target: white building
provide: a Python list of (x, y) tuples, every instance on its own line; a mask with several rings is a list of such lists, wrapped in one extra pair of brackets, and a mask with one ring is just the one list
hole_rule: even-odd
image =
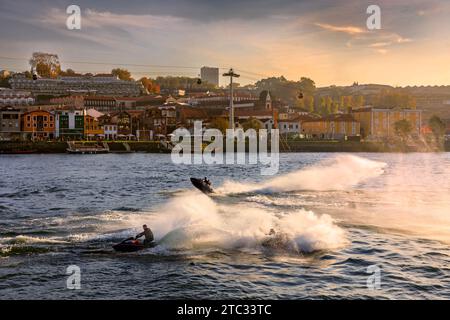
[(84, 131), (84, 110), (56, 110), (55, 113), (55, 137), (57, 138), (61, 137), (72, 138), (82, 138)]
[(280, 134), (300, 134), (301, 132), (301, 124), (299, 120), (297, 119), (293, 119), (295, 120), (279, 120), (278, 125)]
[(42, 78), (35, 80), (28, 78), (23, 74), (15, 74), (9, 81), (13, 89), (30, 91), (34, 94), (63, 95), (76, 93), (81, 94), (94, 93), (100, 95), (136, 96), (139, 96), (144, 90), (142, 83), (137, 81), (123, 81), (112, 75), (103, 75), (101, 74), (93, 76), (89, 75), (79, 76), (63, 76), (56, 79)]
[(5, 88), (0, 88), (0, 106), (22, 106), (33, 105), (35, 102), (35, 100), (31, 93), (31, 92), (26, 91), (16, 90)]
[(105, 139), (110, 140), (114, 140), (117, 138), (118, 132), (118, 128), (117, 124), (104, 124), (103, 127)]

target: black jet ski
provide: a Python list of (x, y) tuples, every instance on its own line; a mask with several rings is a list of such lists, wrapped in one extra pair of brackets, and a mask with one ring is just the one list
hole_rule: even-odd
[(153, 242), (147, 245), (145, 245), (141, 242), (132, 237), (127, 239), (126, 239), (119, 243), (113, 246), (113, 250), (120, 252), (134, 252), (145, 249), (146, 248), (151, 248), (157, 245)]
[(195, 187), (201, 191), (206, 194), (214, 193), (214, 191), (211, 186), (211, 185), (206, 182), (205, 181), (204, 179), (192, 178), (190, 178), (191, 182)]

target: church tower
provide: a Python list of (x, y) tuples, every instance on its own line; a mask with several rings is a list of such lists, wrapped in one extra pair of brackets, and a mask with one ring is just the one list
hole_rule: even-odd
[(270, 95), (270, 94), (271, 93), (267, 92), (265, 103), (265, 110), (272, 110), (272, 101)]

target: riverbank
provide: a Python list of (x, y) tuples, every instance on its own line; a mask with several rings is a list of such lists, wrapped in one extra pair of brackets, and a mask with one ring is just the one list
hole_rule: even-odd
[[(42, 153), (46, 154), (55, 153), (66, 153), (68, 146), (67, 142), (39, 141), (41, 142), (16, 142), (0, 141), (0, 154), (23, 154)], [(112, 142), (105, 142), (109, 148), (109, 152), (114, 153), (140, 152), (155, 153), (167, 153), (171, 151), (166, 148), (158, 141), (147, 141), (143, 142), (135, 141), (116, 141)], [(87, 146), (99, 144), (97, 142), (87, 141), (81, 142), (82, 141), (76, 143)]]
[[(419, 147), (402, 145), (388, 145), (377, 142), (334, 141), (311, 141), (289, 140), (287, 141), (280, 141), (280, 152), (376, 152), (431, 152), (440, 150), (430, 150)], [(0, 154), (7, 154), (56, 153), (66, 153), (68, 146), (67, 142), (39, 141), (41, 142), (20, 142), (0, 141)], [(158, 141), (115, 141), (111, 142), (105, 142), (109, 148), (109, 152), (114, 153), (140, 152), (147, 153), (170, 153), (170, 149), (167, 148), (165, 144)], [(88, 141), (78, 142), (87, 146), (97, 144), (97, 142)], [(445, 151), (450, 151), (450, 140), (445, 145)]]

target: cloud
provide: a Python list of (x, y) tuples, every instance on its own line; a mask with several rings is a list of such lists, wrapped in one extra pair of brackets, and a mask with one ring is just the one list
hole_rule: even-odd
[(353, 26), (339, 26), (327, 24), (319, 23), (315, 23), (315, 25), (325, 30), (336, 32), (340, 32), (345, 33), (351, 35), (362, 34), (367, 32), (367, 30), (365, 30), (359, 27)]
[(369, 45), (369, 47), (376, 48), (380, 47), (384, 47), (388, 46), (392, 44), (391, 42), (375, 42), (377, 43), (373, 43)]

